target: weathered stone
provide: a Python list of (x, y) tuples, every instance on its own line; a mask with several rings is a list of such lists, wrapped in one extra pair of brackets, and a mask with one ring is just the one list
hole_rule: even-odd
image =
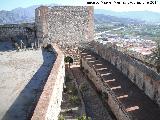
[(27, 44), (29, 44), (34, 41), (34, 24), (30, 23), (31, 24), (24, 24), (26, 25), (20, 24), (14, 24), (0, 25), (0, 41), (10, 41), (14, 43), (15, 42), (20, 42), (22, 38), (22, 41)]
[[(156, 101), (159, 106), (160, 106), (160, 97), (159, 87), (155, 84), (159, 83), (160, 79), (160, 75), (158, 74), (154, 71), (142, 63), (133, 58), (128, 55), (121, 52), (113, 48), (109, 47), (106, 46), (108, 45), (104, 45), (97, 42), (94, 42), (93, 45), (97, 54), (101, 55), (101, 57), (110, 62), (121, 71), (122, 71), (124, 75), (125, 75), (135, 84), (142, 90), (146, 93), (145, 94), (149, 96), (152, 100)], [(115, 60), (116, 56), (118, 58)], [(117, 62), (116, 64), (114, 63)], [(104, 48), (106, 49), (103, 49)]]
[[(37, 36), (39, 40), (43, 43), (48, 42), (62, 42), (62, 44), (73, 44), (77, 43), (90, 41), (93, 40), (94, 34), (93, 36), (94, 31), (93, 24), (93, 7), (81, 6), (60, 6), (50, 7), (42, 6), (36, 9), (36, 21), (35, 21), (37, 28)], [(46, 38), (46, 40), (43, 39)]]

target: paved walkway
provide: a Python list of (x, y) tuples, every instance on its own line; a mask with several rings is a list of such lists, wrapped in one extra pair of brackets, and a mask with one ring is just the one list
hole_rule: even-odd
[(92, 87), (85, 76), (81, 71), (79, 67), (80, 66), (71, 66), (71, 69), (75, 78), (76, 78), (78, 85), (79, 86), (87, 86), (87, 90), (85, 90), (82, 92), (83, 98), (85, 105), (85, 107), (87, 115), (91, 117), (92, 119), (93, 120), (114, 120), (110, 115), (107, 109), (103, 104), (97, 93)]
[(117, 69), (112, 65), (110, 63), (103, 59), (99, 56), (89, 51), (84, 51), (83, 57), (88, 58), (88, 62), (90, 66), (94, 66), (95, 69), (97, 73), (101, 74), (102, 79), (104, 83), (104, 84), (109, 85), (110, 89), (114, 92), (117, 97), (117, 99), (119, 99), (125, 107), (127, 112), (131, 113), (137, 120), (160, 120), (160, 109), (157, 104), (156, 104), (146, 95), (145, 95), (143, 91), (142, 91), (126, 77)]
[(28, 119), (31, 115), (37, 100), (41, 93), (42, 88), (49, 73), (53, 63), (54, 56), (53, 54), (48, 52), (44, 52), (41, 50), (27, 50), (29, 51), (14, 52), (16, 51), (6, 52), (0, 52), (0, 104), (0, 119), (7, 120), (24, 120)]

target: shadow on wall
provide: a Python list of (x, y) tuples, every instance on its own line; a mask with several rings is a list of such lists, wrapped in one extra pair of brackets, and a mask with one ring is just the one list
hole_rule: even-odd
[(31, 47), (31, 43), (37, 42), (36, 39), (32, 39), (30, 40), (26, 37), (28, 36), (22, 35), (18, 35), (13, 37), (7, 38), (5, 39), (7, 40), (2, 41), (1, 39), (0, 42), (0, 51), (4, 52), (7, 51), (11, 51), (16, 50), (21, 47), (22, 44), (22, 49), (23, 49), (25, 45), (26, 48)]
[(7, 51), (11, 50), (11, 51), (16, 49), (14, 48), (11, 41), (2, 41), (4, 42), (0, 42), (0, 51), (4, 52)]
[(33, 76), (32, 78), (24, 88), (14, 102), (4, 116), (2, 120), (26, 120), (31, 119), (34, 110), (37, 103), (39, 99), (45, 84), (51, 70), (54, 62), (55, 62), (56, 58), (56, 57), (55, 53), (51, 52), (47, 52), (46, 50), (42, 50), (43, 58), (43, 63), (37, 71)]

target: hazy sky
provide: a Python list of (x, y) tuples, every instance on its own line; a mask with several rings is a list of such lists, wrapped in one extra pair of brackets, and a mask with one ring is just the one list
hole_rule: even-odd
[[(147, 6), (146, 1), (152, 1), (150, 0), (0, 0), (0, 10), (11, 10), (18, 7), (22, 7), (24, 8), (32, 5), (43, 4), (50, 4), (52, 3), (66, 5), (79, 5), (79, 6), (83, 5), (87, 5), (87, 1), (93, 1), (91, 2), (96, 1), (97, 1), (101, 3), (98, 5), (94, 5), (96, 9), (97, 8), (101, 8), (109, 10), (118, 11), (142, 11), (146, 10), (151, 11), (160, 12), (160, 0), (157, 0), (157, 4), (155, 5), (152, 4), (148, 5)], [(139, 2), (137, 1), (145, 3), (144, 5), (136, 5), (138, 4), (132, 5), (119, 5), (115, 3), (111, 4), (103, 5), (101, 2), (102, 1), (106, 2), (107, 1), (112, 2), (116, 1), (117, 2)]]

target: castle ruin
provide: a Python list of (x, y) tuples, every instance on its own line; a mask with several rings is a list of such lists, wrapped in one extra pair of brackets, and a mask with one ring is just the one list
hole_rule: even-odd
[(37, 8), (35, 12), (35, 24), (37, 28), (37, 37), (39, 40), (40, 41), (44, 43), (55, 43), (66, 44), (71, 45), (85, 42), (92, 41), (94, 38), (94, 28), (93, 7), (75, 6), (60, 6), (50, 7), (42, 6), (38, 8)]
[[(102, 98), (101, 99), (106, 103), (104, 106), (108, 105), (111, 110), (117, 120), (156, 120), (160, 119), (159, 115), (160, 111), (159, 107), (160, 105), (160, 91), (159, 82), (160, 76), (156, 73), (134, 59), (127, 55), (113, 48), (108, 48), (104, 45), (99, 43), (93, 42), (92, 48), (88, 50), (82, 50), (80, 54), (81, 56), (80, 60), (81, 70), (78, 68), (82, 73), (80, 74), (76, 73), (75, 75), (79, 77), (79, 79), (83, 72), (83, 78), (90, 79), (90, 81)], [(39, 41), (42, 45), (49, 44), (53, 45), (55, 58), (53, 65), (47, 74), (46, 80), (43, 87), (41, 85), (41, 92), (38, 91), (40, 96), (38, 97), (36, 103), (34, 100), (32, 104), (35, 104), (34, 108), (27, 110), (31, 113), (27, 117), (33, 120), (57, 120), (61, 109), (63, 86), (65, 82), (65, 65), (64, 60), (66, 53), (59, 47), (76, 46), (86, 43), (87, 44), (93, 40), (94, 40), (94, 26), (93, 7), (89, 6), (57, 6), (51, 7), (45, 6), (41, 6), (35, 10), (35, 25), (34, 27), (35, 35), (32, 31), (32, 37), (36, 38), (35, 41)], [(74, 74), (75, 71), (70, 69), (70, 73)], [(43, 65), (43, 67), (50, 66), (47, 64)], [(79, 51), (74, 54), (79, 54)], [(48, 60), (51, 57), (47, 57)]]

